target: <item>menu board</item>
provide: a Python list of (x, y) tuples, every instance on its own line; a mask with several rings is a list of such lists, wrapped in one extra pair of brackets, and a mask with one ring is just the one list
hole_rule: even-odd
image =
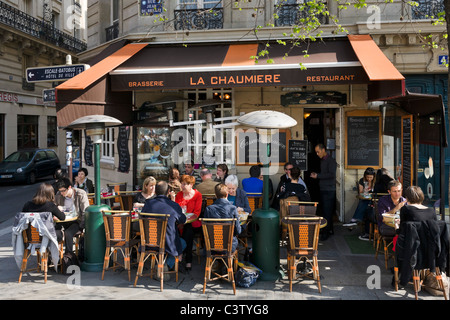
[(128, 146), (129, 137), (130, 133), (130, 127), (128, 126), (120, 126), (119, 129), (118, 138), (116, 143), (119, 159), (118, 171), (121, 172), (127, 173), (129, 172), (130, 164), (130, 154)]
[(88, 166), (93, 166), (93, 143), (90, 136), (86, 135), (86, 132), (85, 134), (85, 145), (84, 154), (85, 164)]
[(308, 141), (306, 140), (289, 140), (288, 155), (289, 162), (290, 162), (296, 167), (303, 171), (307, 171), (308, 170), (307, 166), (308, 146)]
[[(235, 133), (237, 141), (236, 145), (237, 165), (254, 165), (262, 163), (260, 155), (267, 156), (267, 144), (266, 136), (261, 135), (255, 129), (249, 129), (247, 130), (236, 130)], [(280, 130), (272, 130), (273, 136), (269, 138), (270, 153), (269, 158), (270, 156), (271, 165), (278, 164), (285, 164), (288, 160), (288, 143), (290, 136), (290, 131), (286, 129), (282, 129)]]
[(408, 115), (406, 116), (402, 116), (402, 123), (401, 127), (402, 141), (402, 183), (404, 191), (408, 187), (412, 185), (413, 180), (412, 169), (413, 171), (412, 152), (413, 133), (412, 122), (412, 115)]
[(375, 111), (357, 110), (346, 113), (346, 147), (345, 158), (346, 168), (363, 169), (368, 167), (379, 168), (381, 167), (382, 152), (381, 129), (381, 114)]

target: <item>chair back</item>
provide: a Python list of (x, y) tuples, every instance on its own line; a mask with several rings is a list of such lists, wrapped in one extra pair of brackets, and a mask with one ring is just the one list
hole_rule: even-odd
[(205, 242), (207, 256), (232, 256), (232, 244), (234, 228), (236, 219), (234, 218), (225, 219), (213, 218), (201, 218), (202, 225)]
[(292, 201), (288, 201), (288, 211), (289, 215), (316, 215), (317, 208), (318, 206), (318, 202), (308, 202)]
[(119, 192), (120, 197), (120, 201), (122, 210), (133, 210), (133, 200), (135, 196), (136, 193), (135, 192), (131, 193), (123, 192)]
[(42, 242), (42, 237), (39, 233), (38, 229), (31, 225), (31, 221), (34, 220), (35, 215), (39, 215), (41, 219), (52, 215), (51, 212), (41, 212), (37, 213), (31, 212), (28, 212), (24, 213), (24, 217), (26, 216), (29, 221), (28, 227), (24, 230), (22, 232), (23, 240), (25, 244), (38, 244)]
[(286, 217), (285, 221), (288, 227), (289, 243), (288, 250), (293, 250), (300, 254), (317, 254), (319, 236), (320, 224), (323, 217)]
[(112, 190), (113, 190), (117, 193), (119, 193), (121, 191), (126, 191), (127, 187), (127, 182), (122, 182), (118, 183), (111, 183), (107, 184), (107, 187)]
[(139, 219), (141, 238), (141, 246), (147, 251), (153, 251), (161, 253), (164, 253), (165, 249), (165, 238), (167, 227), (168, 219), (170, 215), (168, 214), (144, 213), (139, 214)]
[(202, 197), (202, 204), (201, 213), (200, 217), (203, 217), (203, 214), (207, 206), (212, 205), (216, 199), (216, 196), (213, 194), (203, 194)]
[(106, 240), (106, 246), (117, 246), (128, 245), (130, 240), (131, 232), (131, 215), (130, 211), (112, 210), (102, 210), (103, 217), (105, 230)]
[(252, 213), (257, 209), (262, 208), (262, 194), (258, 193), (247, 193), (247, 196), (251, 210), (250, 214), (251, 213)]

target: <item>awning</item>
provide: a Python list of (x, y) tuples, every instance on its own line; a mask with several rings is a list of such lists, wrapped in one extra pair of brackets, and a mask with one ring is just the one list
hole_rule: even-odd
[[(448, 146), (447, 137), (447, 133), (445, 112), (445, 108), (442, 97), (441, 95), (429, 94), (411, 93), (407, 89), (403, 95), (384, 100), (387, 102), (396, 104), (405, 111), (418, 117), (423, 119), (420, 126), (420, 139), (426, 144), (439, 145), (444, 148)], [(428, 118), (433, 115), (434, 115), (440, 118), (441, 125), (439, 126), (439, 130), (435, 130), (436, 125), (434, 124), (430, 125)]]
[(112, 70), (124, 62), (146, 46), (147, 44), (134, 43), (123, 46), (125, 42), (109, 46), (106, 51), (111, 53), (103, 59), (92, 66), (84, 72), (64, 82), (55, 88), (56, 99), (57, 119), (58, 127), (65, 127), (77, 118), (89, 115), (106, 115), (114, 117), (126, 124), (131, 124), (132, 120), (132, 92), (120, 93), (110, 91), (110, 80), (107, 73)]
[[(265, 48), (265, 44), (254, 43), (175, 46), (148, 46), (117, 68), (110, 72), (112, 91), (163, 89), (178, 89), (224, 87), (323, 85), (350, 84), (368, 84), (374, 81), (391, 81), (399, 83), (394, 87), (398, 88), (397, 95), (401, 92), (403, 77), (395, 68), (369, 36), (358, 37), (338, 38), (306, 43), (292, 47), (272, 42), (268, 48), (268, 55), (261, 57), (256, 61), (252, 58)], [(380, 65), (388, 67), (382, 72), (374, 72)], [(370, 45), (370, 56), (366, 58), (369, 53), (365, 49), (365, 45)]]

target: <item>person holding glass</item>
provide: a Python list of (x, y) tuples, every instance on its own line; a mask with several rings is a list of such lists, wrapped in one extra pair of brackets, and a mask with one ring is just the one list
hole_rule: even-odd
[(201, 233), (201, 223), (198, 219), (200, 215), (202, 207), (202, 194), (197, 190), (193, 188), (196, 182), (195, 176), (185, 175), (181, 176), (181, 190), (175, 197), (175, 202), (179, 204), (184, 214), (188, 214), (193, 213), (197, 219), (191, 223), (187, 223), (182, 226), (182, 237), (185, 241), (187, 246), (185, 251), (186, 257), (185, 256), (186, 270), (191, 270), (192, 266), (192, 248), (194, 236), (195, 233)]
[(142, 206), (143, 208), (146, 201), (146, 200), (151, 199), (155, 197), (155, 186), (157, 181), (156, 180), (153, 176), (149, 176), (144, 180), (142, 188), (142, 191), (136, 194), (133, 200), (133, 207), (138, 209), (138, 210), (142, 209)]
[[(372, 167), (368, 167), (364, 172), (363, 177), (359, 180), (358, 185), (359, 202), (357, 207), (352, 218), (349, 223), (342, 224), (345, 227), (354, 227), (360, 222), (364, 221), (366, 213), (371, 201), (370, 199), (370, 195), (373, 191), (375, 183), (375, 178), (376, 172)], [(359, 237), (361, 241), (362, 240), (369, 240), (369, 225), (367, 222), (365, 225), (365, 233)]]

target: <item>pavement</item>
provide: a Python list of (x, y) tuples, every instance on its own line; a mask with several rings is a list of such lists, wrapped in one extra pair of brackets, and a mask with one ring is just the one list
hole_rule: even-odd
[[(356, 228), (350, 231), (339, 223), (335, 224), (335, 234), (319, 244), (319, 268), (321, 277), (322, 293), (319, 293), (317, 285), (311, 280), (296, 281), (293, 286), (293, 292), (289, 292), (289, 283), (286, 275), (281, 279), (273, 281), (258, 281), (249, 288), (238, 287), (234, 296), (231, 284), (224, 281), (209, 282), (203, 295), (204, 257), (199, 265), (195, 255), (191, 272), (180, 273), (178, 282), (174, 281), (174, 276), (169, 280), (164, 282), (164, 291), (160, 291), (159, 282), (148, 277), (140, 278), (136, 287), (133, 286), (136, 268), (131, 269), (131, 282), (126, 271), (107, 271), (102, 282), (100, 272), (88, 272), (80, 271), (77, 276), (62, 275), (50, 269), (47, 283), (44, 285), (44, 275), (36, 272), (23, 275), (22, 282), (18, 283), (19, 270), (13, 256), (11, 241), (11, 228), (13, 220), (11, 219), (0, 224), (0, 300), (80, 300), (152, 300), (157, 301), (168, 300), (184, 303), (173, 311), (181, 314), (187, 310), (181, 309), (187, 302), (190, 306), (213, 301), (234, 301), (263, 304), (272, 301), (278, 301), (321, 300), (390, 300), (395, 301), (415, 299), (413, 287), (411, 283), (403, 290), (396, 291), (391, 287), (392, 273), (384, 267), (384, 256), (380, 255), (376, 259), (374, 253), (364, 254), (353, 254), (343, 236), (348, 235), (358, 236), (361, 228)], [(432, 296), (423, 289), (419, 294), (419, 300), (444, 300), (443, 297)], [(286, 251), (280, 248), (280, 263), (283, 270), (286, 266)], [(35, 263), (36, 259), (29, 259), (30, 263)], [(244, 310), (237, 310), (238, 314)]]

